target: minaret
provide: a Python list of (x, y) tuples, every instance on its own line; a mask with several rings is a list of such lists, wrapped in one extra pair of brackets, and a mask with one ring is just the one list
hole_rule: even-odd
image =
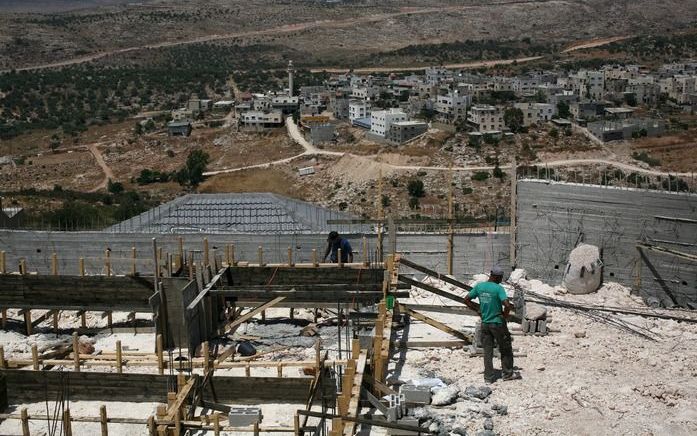
[(293, 80), (295, 71), (292, 60), (289, 60), (288, 67), (287, 66), (288, 78), (288, 82), (289, 96), (292, 97), (293, 95)]

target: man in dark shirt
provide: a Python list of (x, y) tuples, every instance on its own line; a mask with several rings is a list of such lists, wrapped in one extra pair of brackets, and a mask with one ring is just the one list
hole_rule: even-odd
[[(496, 265), (492, 270), (488, 281), (476, 284), (465, 298), (465, 304), (480, 314), (482, 320), (481, 324), (482, 344), (484, 351), (484, 378), (487, 383), (493, 383), (495, 379), (493, 364), (493, 357), (494, 339), (498, 344), (501, 357), (503, 380), (519, 379), (520, 375), (514, 372), (511, 335), (507, 327), (506, 321), (512, 309), (512, 305), (508, 299), (505, 289), (500, 284), (503, 278), (504, 271)], [(478, 298), (479, 304), (471, 301)]]
[(327, 247), (324, 254), (323, 262), (326, 262), (327, 256), (330, 256), (330, 262), (334, 263), (338, 263), (338, 250), (341, 249), (341, 259), (342, 263), (353, 263), (353, 255), (352, 248), (348, 240), (340, 237), (337, 231), (331, 231), (327, 239)]

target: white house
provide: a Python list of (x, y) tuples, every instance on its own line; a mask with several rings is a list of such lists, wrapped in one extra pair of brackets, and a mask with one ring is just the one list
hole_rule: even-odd
[(602, 100), (605, 92), (605, 75), (603, 71), (579, 71), (579, 72), (569, 77), (571, 85), (574, 91), (581, 99), (598, 100)]
[(370, 117), (371, 103), (366, 101), (360, 100), (350, 100), (348, 108), (349, 118), (350, 121), (357, 119)]
[(407, 121), (407, 114), (400, 109), (391, 108), (387, 110), (375, 111), (371, 112), (371, 133), (383, 137), (385, 137), (389, 131), (392, 124), (398, 122)]

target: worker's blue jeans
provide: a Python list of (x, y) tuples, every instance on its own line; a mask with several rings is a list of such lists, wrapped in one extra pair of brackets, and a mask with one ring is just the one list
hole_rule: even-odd
[(511, 336), (505, 321), (501, 324), (491, 323), (481, 323), (482, 340), (482, 344), (484, 351), (484, 378), (488, 381), (494, 381), (495, 376), (493, 364), (494, 341), (498, 344), (501, 357), (502, 373), (504, 377), (513, 375), (513, 357)]

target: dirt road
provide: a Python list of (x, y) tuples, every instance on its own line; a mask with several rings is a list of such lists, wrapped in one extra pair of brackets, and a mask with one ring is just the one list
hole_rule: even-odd
[(94, 188), (88, 192), (95, 192), (100, 190), (106, 188), (110, 179), (114, 181), (114, 175), (110, 167), (106, 163), (101, 153), (97, 147), (102, 144), (97, 143), (87, 145), (88, 150), (91, 152), (98, 164), (102, 170), (105, 176), (104, 180), (98, 185)]
[[(316, 155), (339, 157), (346, 155), (360, 159), (368, 159), (377, 161), (377, 156), (360, 156), (349, 153), (323, 150), (315, 147), (306, 140), (291, 117), (286, 118), (286, 124), (289, 137), (304, 148), (304, 152), (294, 156), (264, 163), (236, 168), (230, 168), (206, 172), (205, 176), (237, 172), (251, 169), (268, 168), (272, 166), (289, 163), (298, 158)], [(605, 165), (636, 173), (660, 176), (692, 177), (694, 173), (686, 173), (666, 172), (644, 168), (640, 166), (625, 163), (610, 159), (590, 158), (586, 159), (572, 159), (541, 161), (530, 164), (542, 167), (561, 167), (572, 166)], [(455, 171), (459, 172), (492, 171), (495, 167), (490, 165), (464, 166), (459, 167), (394, 165), (388, 163), (380, 162), (380, 164), (393, 170), (402, 171)], [(510, 165), (501, 165), (500, 169), (510, 169)]]
[[(545, 3), (569, 3), (562, 0), (514, 0), (510, 1), (490, 2), (485, 3), (440, 7), (403, 8), (396, 12), (373, 14), (358, 17), (336, 20), (318, 20), (284, 25), (266, 29), (206, 35), (187, 39), (160, 42), (104, 51), (55, 62), (15, 68), (16, 71), (27, 71), (66, 66), (85, 63), (113, 55), (117, 55), (145, 49), (153, 49), (239, 38), (274, 35), (302, 31), (317, 28), (329, 28), (333, 29), (351, 27), (362, 24), (384, 21), (404, 16), (453, 12), (484, 7), (492, 7), (508, 5), (523, 5), (528, 4), (539, 5)], [(485, 61), (485, 64), (479, 66), (487, 66), (486, 62), (499, 62), (491, 65), (498, 65), (506, 62), (511, 63), (516, 60), (503, 60), (499, 61)], [(6, 72), (10, 70), (1, 70), (0, 72)]]

